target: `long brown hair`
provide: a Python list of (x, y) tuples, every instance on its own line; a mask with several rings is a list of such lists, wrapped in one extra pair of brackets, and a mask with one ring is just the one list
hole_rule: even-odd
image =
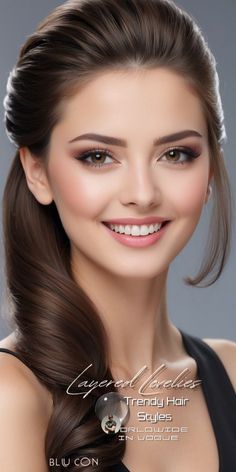
[[(173, 2), (162, 0), (72, 0), (58, 7), (42, 22), (21, 48), (18, 60), (9, 77), (5, 102), (5, 119), (7, 134), (16, 147), (16, 153), (5, 186), (3, 202), (3, 218), (6, 280), (14, 310), (14, 322), (18, 335), (16, 350), (25, 362), (53, 395), (54, 407), (47, 431), (45, 449), (47, 460), (53, 457), (71, 459), (75, 457), (95, 457), (99, 459), (98, 471), (108, 471), (123, 458), (125, 443), (117, 439), (117, 435), (105, 435), (94, 412), (95, 399), (107, 390), (99, 387), (84, 399), (79, 396), (66, 394), (67, 386), (92, 362), (92, 366), (86, 373), (85, 379), (113, 379), (107, 360), (107, 342), (106, 333), (96, 308), (90, 298), (74, 280), (70, 264), (70, 243), (62, 225), (54, 201), (49, 205), (41, 205), (29, 190), (19, 156), (19, 149), (27, 146), (37, 159), (47, 160), (51, 133), (61, 115), (61, 104), (84, 83), (103, 71), (136, 68), (150, 69), (164, 66), (184, 76), (195, 89), (202, 103), (208, 127), (208, 135), (210, 150), (210, 165), (214, 175), (213, 190), (213, 207), (208, 244), (199, 275), (184, 280), (190, 285), (197, 286), (216, 269), (211, 279), (205, 286), (211, 285), (219, 278), (228, 257), (231, 237), (232, 199), (229, 180), (222, 151), (222, 144), (225, 132), (215, 61), (199, 29), (190, 16), (181, 10)], [(51, 471), (65, 469), (49, 465)], [(78, 465), (70, 465), (69, 470), (78, 470)], [(92, 466), (86, 470), (94, 470)]]

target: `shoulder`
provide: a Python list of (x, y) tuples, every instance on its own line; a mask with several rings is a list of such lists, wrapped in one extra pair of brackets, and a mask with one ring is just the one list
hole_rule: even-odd
[[(46, 388), (39, 380), (36, 376), (22, 361), (13, 355), (6, 353), (2, 351), (0, 354), (0, 382), (6, 380), (7, 382), (12, 378), (15, 382), (17, 381), (30, 391), (35, 399), (38, 403), (38, 407), (41, 404), (44, 409), (50, 410), (53, 405), (52, 397), (50, 393)], [(0, 341), (0, 348), (6, 348), (14, 352), (15, 352), (16, 336), (13, 331), (10, 335)]]
[(236, 342), (229, 340), (224, 339), (220, 339), (204, 338), (203, 341), (207, 343), (215, 352), (218, 356), (222, 362), (227, 372), (236, 393)]
[[(0, 352), (0, 408), (1, 412), (0, 431), (0, 469), (9, 472), (13, 470), (17, 460), (18, 470), (41, 472), (46, 472), (48, 469), (45, 456), (44, 447), (45, 437), (49, 418), (44, 396), (42, 393), (41, 386), (35, 375), (19, 359), (14, 356), (4, 352)], [(1, 343), (1, 347), (5, 347)]]

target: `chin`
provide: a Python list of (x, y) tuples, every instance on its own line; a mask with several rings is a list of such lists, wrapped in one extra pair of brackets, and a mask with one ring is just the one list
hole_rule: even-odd
[(148, 262), (146, 265), (142, 264), (137, 260), (137, 263), (131, 264), (131, 261), (128, 267), (128, 260), (126, 263), (116, 267), (113, 263), (113, 267), (105, 270), (108, 270), (111, 276), (130, 279), (143, 280), (153, 279), (166, 273), (169, 267), (169, 264), (162, 264), (162, 266), (153, 265), (153, 263), (149, 265)]

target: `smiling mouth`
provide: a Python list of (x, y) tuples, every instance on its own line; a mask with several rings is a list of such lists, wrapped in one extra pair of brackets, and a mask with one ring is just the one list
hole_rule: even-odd
[(126, 236), (136, 237), (140, 238), (141, 237), (150, 236), (151, 234), (159, 232), (160, 230), (170, 222), (170, 220), (167, 220), (160, 223), (151, 224), (135, 225), (125, 224), (127, 225), (115, 224), (110, 224), (105, 222), (101, 222), (112, 231), (118, 234)]

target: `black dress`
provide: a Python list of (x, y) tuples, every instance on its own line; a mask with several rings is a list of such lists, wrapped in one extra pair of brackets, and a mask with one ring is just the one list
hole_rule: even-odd
[[(198, 378), (203, 380), (202, 385), (203, 393), (205, 398), (213, 428), (217, 444), (219, 457), (219, 472), (236, 472), (236, 393), (222, 362), (213, 349), (200, 338), (187, 334), (178, 328), (182, 336), (184, 346), (188, 354), (195, 359), (198, 367)], [(113, 472), (130, 472), (128, 468), (121, 462), (111, 470)]]
[[(198, 367), (198, 378), (203, 380), (202, 385), (203, 392), (215, 435), (218, 450), (220, 466), (218, 472), (236, 472), (236, 393), (222, 362), (213, 349), (200, 338), (190, 335), (178, 328), (182, 336), (184, 346), (188, 354), (195, 359)], [(130, 472), (124, 464), (121, 462), (113, 467), (111, 472)], [(0, 348), (0, 351), (8, 353), (20, 358), (15, 352), (5, 348)]]

